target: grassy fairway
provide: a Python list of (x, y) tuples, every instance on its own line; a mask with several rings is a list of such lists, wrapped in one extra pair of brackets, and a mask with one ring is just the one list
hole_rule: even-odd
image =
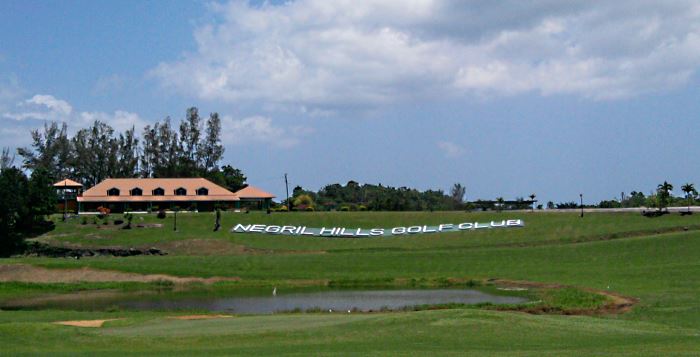
[[(121, 246), (175, 248), (169, 256), (105, 257), (79, 259), (19, 258), (1, 260), (0, 264), (30, 264), (53, 268), (89, 267), (139, 273), (161, 273), (182, 276), (225, 276), (272, 285), (285, 281), (305, 280), (343, 283), (440, 278), (481, 279), (493, 278), (545, 282), (612, 291), (640, 299), (631, 313), (609, 316), (557, 316), (465, 309), (373, 314), (302, 314), (240, 317), (198, 321), (182, 321), (165, 318), (169, 313), (41, 311), (0, 311), (0, 343), (7, 352), (114, 352), (125, 350), (166, 354), (200, 352), (228, 354), (279, 353), (343, 353), (411, 354), (428, 352), (521, 355), (695, 355), (700, 346), (700, 216), (681, 217), (676, 215), (650, 219), (627, 213), (589, 214), (581, 220), (576, 214), (548, 213), (428, 213), (372, 213), (224, 214), (223, 226), (229, 228), (236, 223), (290, 224), (311, 226), (383, 227), (524, 218), (525, 228), (364, 239), (325, 239), (212, 232), (213, 216), (208, 214), (178, 215), (179, 233), (172, 232), (168, 217), (164, 227), (127, 230), (100, 229), (75, 222), (60, 224), (56, 230), (42, 239), (58, 244), (89, 246)], [(115, 318), (124, 318), (93, 330), (49, 324), (56, 320)], [(143, 222), (163, 222), (149, 216)]]
[[(193, 321), (183, 321), (143, 314), (87, 314), (55, 312), (9, 312), (0, 314), (0, 339), (4, 352), (47, 352), (71, 354), (75, 351), (121, 354), (126, 350), (136, 353), (164, 354), (294, 354), (425, 354), (429, 353), (462, 354), (466, 352), (485, 355), (497, 353), (514, 356), (608, 355), (648, 356), (671, 355), (691, 355), (697, 351), (698, 339), (695, 330), (674, 328), (665, 325), (631, 321), (603, 319), (590, 317), (531, 315), (466, 309), (379, 314), (337, 315), (329, 314), (255, 316)], [(121, 317), (125, 320), (113, 321), (100, 329), (58, 326), (48, 322), (58, 319)]]

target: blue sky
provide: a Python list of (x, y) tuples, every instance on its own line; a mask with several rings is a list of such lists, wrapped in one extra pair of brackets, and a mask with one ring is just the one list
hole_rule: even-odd
[(700, 167), (697, 160), (700, 105), (700, 6), (694, 1), (657, 2), (651, 1), (592, 2), (588, 1), (373, 1), (210, 2), (184, 1), (158, 2), (132, 1), (0, 1), (0, 145), (14, 148), (29, 144), (29, 129), (42, 126), (45, 120), (65, 121), (75, 130), (99, 118), (120, 130), (135, 125), (139, 128), (168, 116), (179, 120), (190, 105), (205, 113), (216, 111), (224, 117), (225, 162), (243, 169), (251, 182), (280, 196), (284, 193), (283, 173), (288, 172), (292, 184), (315, 190), (326, 184), (351, 181), (447, 190), (456, 181), (465, 184), (468, 199), (537, 195), (541, 201), (572, 201), (582, 192), (587, 202), (595, 202), (634, 190), (648, 192), (665, 179), (679, 187), (686, 182), (700, 183)]

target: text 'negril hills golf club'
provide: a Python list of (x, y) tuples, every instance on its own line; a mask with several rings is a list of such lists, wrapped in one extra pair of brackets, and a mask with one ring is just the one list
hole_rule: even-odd
[(467, 222), (456, 224), (440, 224), (436, 226), (421, 225), (407, 226), (402, 226), (390, 228), (361, 228), (327, 227), (315, 228), (306, 226), (284, 225), (244, 224), (238, 224), (230, 230), (234, 233), (247, 233), (272, 234), (298, 236), (331, 237), (342, 237), (355, 238), (404, 235), (463, 231), (483, 229), (523, 227), (525, 223), (520, 219), (510, 219), (508, 220), (492, 221), (488, 223), (472, 222)]

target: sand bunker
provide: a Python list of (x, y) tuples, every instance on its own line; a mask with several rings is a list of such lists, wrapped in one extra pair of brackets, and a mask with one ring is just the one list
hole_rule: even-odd
[(81, 327), (98, 328), (102, 327), (105, 322), (110, 321), (119, 320), (121, 319), (104, 319), (100, 320), (85, 320), (63, 321), (58, 321), (53, 323), (56, 324), (67, 326)]
[(0, 265), (0, 282), (19, 281), (23, 282), (46, 283), (100, 282), (141, 282), (170, 281), (177, 284), (183, 284), (195, 282), (210, 284), (221, 281), (239, 281), (241, 278), (233, 277), (213, 277), (209, 278), (191, 277), (180, 277), (163, 274), (146, 274), (130, 273), (115, 271), (95, 269), (86, 267), (78, 269), (50, 269), (23, 264), (14, 264), (10, 265)]

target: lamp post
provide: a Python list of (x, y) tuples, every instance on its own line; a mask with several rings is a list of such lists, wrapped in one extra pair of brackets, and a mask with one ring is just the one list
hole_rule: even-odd
[(580, 206), (581, 208), (580, 217), (583, 217), (584, 215), (583, 199), (582, 198), (583, 196), (581, 192), (580, 197)]
[(177, 218), (178, 206), (174, 207), (174, 226), (173, 230), (176, 231), (177, 231)]

